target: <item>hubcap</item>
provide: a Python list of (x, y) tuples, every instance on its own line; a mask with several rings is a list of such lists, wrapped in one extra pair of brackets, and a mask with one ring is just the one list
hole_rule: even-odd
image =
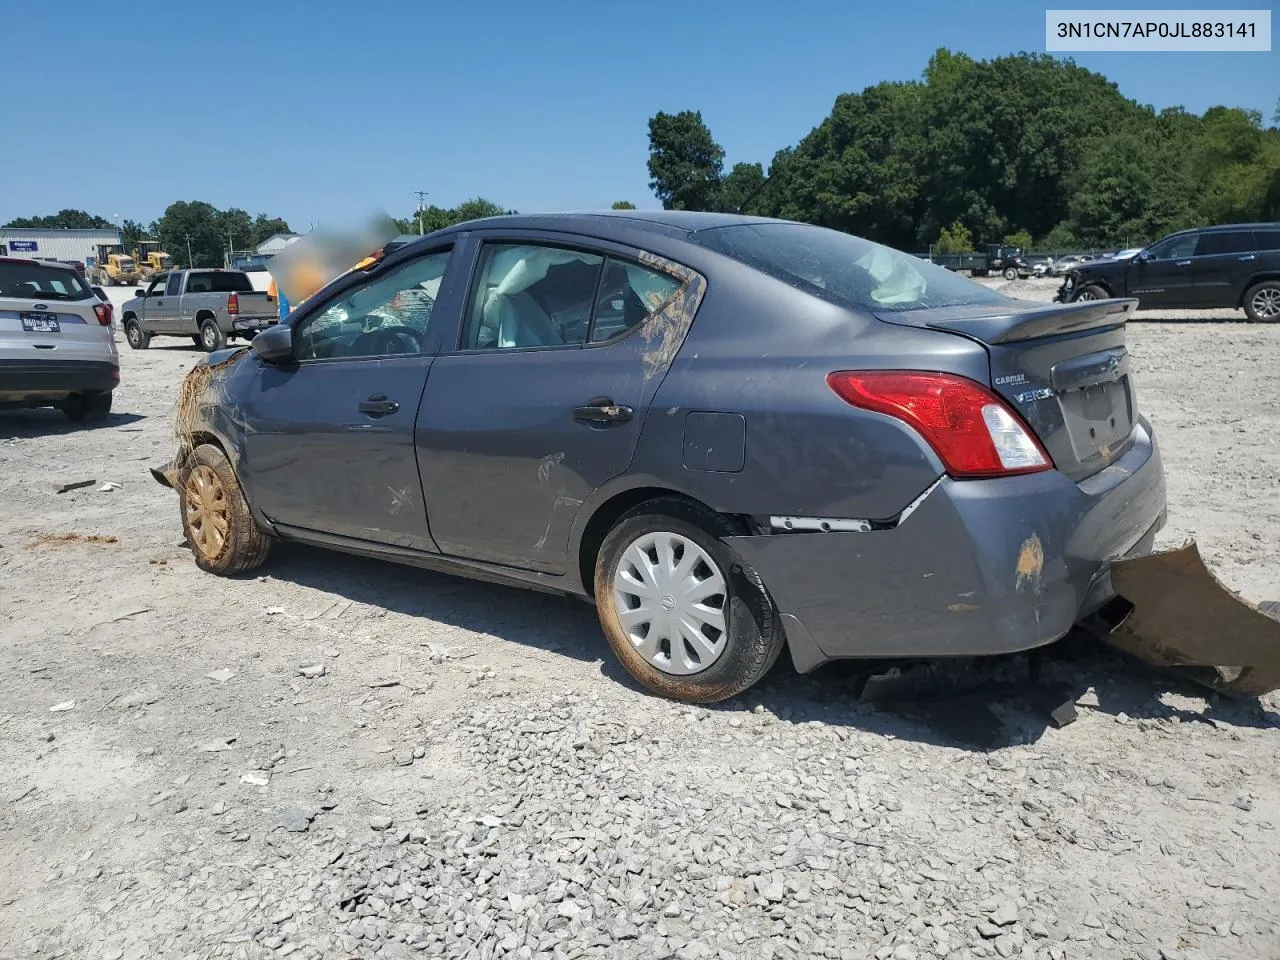
[(626, 636), (645, 660), (662, 672), (674, 675), (693, 675), (709, 668), (722, 654), (727, 643), (726, 622), (728, 596), (725, 579), (712, 557), (692, 540), (674, 533), (656, 532), (641, 536), (630, 544), (623, 553), (613, 579), (613, 600), (618, 617)]
[(187, 518), (193, 541), (193, 546), (208, 560), (216, 560), (224, 550), (230, 523), (230, 512), (224, 488), (216, 473), (211, 467), (201, 464), (192, 471), (187, 480), (184, 499)]
[(209, 326), (205, 326), (202, 331), (203, 341), (206, 347), (212, 347), (215, 342), (215, 334), (213, 328)]
[(1268, 319), (1280, 318), (1280, 290), (1268, 288), (1258, 291), (1252, 299), (1252, 306), (1255, 313), (1260, 317)]

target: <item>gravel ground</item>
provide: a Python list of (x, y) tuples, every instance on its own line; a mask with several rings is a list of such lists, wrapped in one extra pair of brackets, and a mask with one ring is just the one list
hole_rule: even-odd
[[(1220, 702), (1189, 685), (1092, 648), (1050, 658), (1043, 677), (1079, 695), (1080, 720), (1057, 730), (1024, 685), (966, 712), (859, 703), (848, 667), (797, 678), (786, 663), (744, 697), (707, 710), (646, 697), (613, 664), (590, 609), (556, 599), (303, 548), (280, 549), (261, 576), (233, 582), (199, 574), (182, 544), (175, 497), (144, 472), (171, 453), (169, 418), (179, 379), (199, 355), (188, 345), (160, 340), (149, 352), (124, 352), (115, 415), (100, 428), (73, 428), (53, 411), (0, 415), (0, 811), (0, 958), (270, 957), (971, 958), (1280, 958), (1279, 701)], [(1254, 601), (1280, 595), (1280, 330), (1228, 323), (1135, 322), (1130, 330), (1143, 407), (1157, 425), (1166, 460), (1171, 508), (1165, 546), (1193, 535), (1222, 579)], [(968, 734), (978, 713), (1000, 722), (997, 744), (979, 748)], [(1011, 292), (1047, 300), (1057, 284), (1041, 282)], [(1017, 657), (999, 668), (1014, 676), (1025, 664)]]

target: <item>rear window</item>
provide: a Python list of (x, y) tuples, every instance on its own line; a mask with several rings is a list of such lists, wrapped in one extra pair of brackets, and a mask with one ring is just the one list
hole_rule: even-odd
[(1010, 304), (1009, 299), (975, 282), (919, 258), (849, 234), (805, 224), (771, 223), (715, 227), (693, 233), (693, 242), (726, 255), (798, 289), (841, 306), (874, 312), (895, 312), (953, 306), (994, 306)]
[(1280, 250), (1280, 230), (1268, 230), (1266, 231), (1255, 231), (1255, 236), (1257, 248), (1262, 251)]
[(253, 292), (252, 282), (246, 274), (236, 271), (194, 272), (189, 275), (186, 292), (191, 293), (211, 292), (216, 293), (242, 293)]
[(1253, 233), (1249, 231), (1238, 231), (1234, 232), (1222, 231), (1201, 234), (1195, 250), (1197, 256), (1209, 256), (1248, 252), (1255, 249)]
[(83, 300), (93, 298), (93, 293), (75, 270), (64, 267), (56, 267), (33, 261), (0, 260), (0, 297), (60, 300)]

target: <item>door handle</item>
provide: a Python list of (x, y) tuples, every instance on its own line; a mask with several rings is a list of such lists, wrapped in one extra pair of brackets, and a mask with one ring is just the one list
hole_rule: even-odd
[(379, 416), (394, 413), (398, 410), (399, 405), (396, 401), (388, 400), (384, 394), (373, 394), (367, 400), (360, 403), (358, 408), (360, 412), (373, 416)]
[(1176, 262), (1176, 266), (1186, 266), (1191, 264), (1191, 259), (1186, 259), (1188, 260), (1184, 260)]
[(573, 416), (575, 420), (580, 422), (605, 424), (625, 422), (632, 418), (634, 411), (630, 406), (616, 404), (610, 397), (596, 397), (586, 405), (575, 408)]
[(1252, 261), (1256, 258), (1254, 254), (1250, 254), (1248, 255), (1243, 255), (1238, 257), (1237, 260), (1241, 262), (1245, 262)]

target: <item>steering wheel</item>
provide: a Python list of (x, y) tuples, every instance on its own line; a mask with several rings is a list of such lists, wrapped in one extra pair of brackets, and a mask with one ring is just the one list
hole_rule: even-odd
[(419, 332), (406, 326), (392, 326), (379, 328), (359, 336), (351, 345), (349, 349), (353, 355), (392, 355), (421, 353), (424, 340)]

